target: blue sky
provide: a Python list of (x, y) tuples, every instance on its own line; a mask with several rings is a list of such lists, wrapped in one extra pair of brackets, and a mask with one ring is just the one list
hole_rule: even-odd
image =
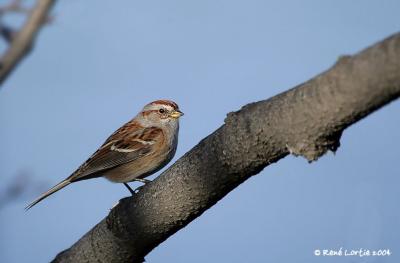
[[(400, 30), (400, 1), (238, 1), (234, 0), (172, 1), (80, 1), (57, 1), (54, 22), (42, 31), (32, 53), (10, 77), (0, 91), (0, 168), (2, 189), (19, 173), (29, 174), (30, 183), (49, 187), (67, 177), (117, 128), (136, 114), (145, 103), (160, 98), (174, 99), (185, 113), (181, 123), (180, 140), (175, 160), (222, 124), (226, 114), (250, 102), (266, 99), (309, 79), (332, 66), (340, 55), (352, 54)], [(235, 190), (200, 217), (158, 247), (145, 258), (150, 262), (399, 262), (400, 214), (398, 210), (400, 170), (397, 164), (400, 133), (400, 104), (397, 100), (344, 131), (339, 151), (334, 155), (330, 153), (311, 165), (302, 158), (288, 157), (268, 167)], [(124, 187), (100, 178), (73, 184), (27, 212), (22, 208), (38, 194), (34, 189), (0, 210), (0, 262), (48, 262), (59, 252), (71, 245), (106, 215), (111, 207), (121, 198), (129, 194)], [(394, 254), (387, 257), (317, 257), (313, 254), (316, 249), (390, 249)]]

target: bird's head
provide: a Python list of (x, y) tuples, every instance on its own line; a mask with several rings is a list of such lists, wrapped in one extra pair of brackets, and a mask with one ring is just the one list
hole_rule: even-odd
[(174, 102), (169, 100), (156, 100), (146, 105), (139, 114), (144, 122), (149, 125), (160, 126), (166, 125), (177, 124), (180, 118), (183, 114), (179, 109), (178, 105)]

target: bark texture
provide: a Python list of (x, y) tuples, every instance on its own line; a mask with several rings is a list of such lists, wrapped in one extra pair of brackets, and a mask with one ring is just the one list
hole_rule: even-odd
[(222, 126), (203, 140), (155, 180), (141, 189), (135, 196), (122, 199), (118, 205), (111, 210), (110, 214), (86, 234), (70, 248), (60, 253), (52, 262), (142, 262), (147, 254), (159, 244), (189, 223), (250, 177), (258, 173), (265, 167), (289, 154), (300, 155), (311, 161), (316, 160), (329, 150), (336, 151), (343, 130), (357, 121), (400, 96), (400, 33), (398, 33), (353, 56), (342, 56), (332, 68), (307, 82), (267, 100), (249, 104), (236, 112), (229, 113)]
[(38, 0), (34, 8), (30, 12), (30, 14), (27, 20), (21, 30), (16, 33), (10, 40), (10, 45), (7, 50), (0, 59), (0, 85), (2, 85), (5, 80), (12, 71), (21, 60), (28, 54), (31, 49), (34, 42), (36, 36), (46, 20), (51, 9), (56, 0)]

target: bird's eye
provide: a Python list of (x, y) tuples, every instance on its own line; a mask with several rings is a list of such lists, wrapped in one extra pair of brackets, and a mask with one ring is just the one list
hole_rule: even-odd
[(159, 113), (165, 113), (165, 110), (161, 108), (160, 110), (159, 108)]

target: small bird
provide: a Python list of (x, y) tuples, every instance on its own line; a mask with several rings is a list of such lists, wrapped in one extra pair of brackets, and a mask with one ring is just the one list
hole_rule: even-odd
[(175, 102), (168, 100), (157, 100), (146, 105), (135, 117), (113, 133), (97, 151), (70, 176), (56, 185), (40, 196), (25, 208), (29, 209), (47, 197), (74, 182), (99, 177), (104, 177), (113, 182), (123, 183), (133, 195), (135, 193), (126, 182), (139, 181), (145, 183), (150, 182), (144, 178), (156, 172), (165, 166), (174, 156), (177, 148), (179, 127), (179, 119), (183, 114)]

